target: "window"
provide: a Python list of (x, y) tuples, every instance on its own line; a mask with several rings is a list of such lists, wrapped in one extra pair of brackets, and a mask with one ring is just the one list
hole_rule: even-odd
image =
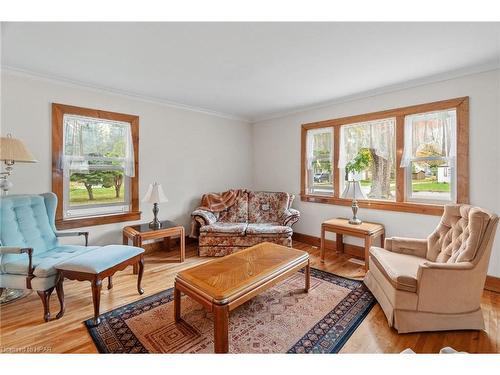
[(406, 171), (406, 183), (407, 189), (406, 194), (408, 201), (432, 201), (445, 203), (455, 201), (456, 180), (453, 172), (456, 155), (456, 109), (405, 116), (405, 137), (403, 157), (401, 165)]
[(331, 128), (327, 128), (323, 129), (313, 129), (307, 133), (307, 168), (308, 192), (311, 194), (318, 194), (333, 193), (333, 132)]
[(56, 213), (56, 223), (59, 228), (67, 228), (139, 219), (137, 182), (138, 178), (138, 117), (134, 116), (88, 109), (57, 104), (53, 104), (53, 190), (58, 196), (58, 205)]
[[(302, 148), (301, 199), (305, 201), (344, 205), (351, 205), (351, 200), (341, 198), (347, 180), (358, 180), (364, 195), (359, 202), (360, 207), (441, 215), (443, 210), (443, 204), (453, 202), (468, 203), (468, 97), (437, 102), (306, 124), (302, 125)], [(362, 160), (360, 173), (346, 175), (346, 167), (356, 160)]]
[[(396, 173), (395, 164), (395, 127), (396, 121), (395, 117), (346, 125), (341, 126), (340, 131), (340, 148), (338, 166), (340, 169), (340, 175), (343, 176), (341, 190), (344, 190), (346, 181), (353, 179), (359, 181), (365, 199), (395, 200)], [(365, 169), (354, 176), (347, 176), (345, 166), (358, 155), (363, 156), (367, 162)]]

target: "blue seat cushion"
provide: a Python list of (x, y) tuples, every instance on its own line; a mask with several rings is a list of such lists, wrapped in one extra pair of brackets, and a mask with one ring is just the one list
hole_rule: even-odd
[[(85, 253), (91, 252), (99, 248), (98, 246), (93, 246), (61, 245), (40, 254), (35, 254), (33, 257), (34, 275), (37, 277), (47, 277), (57, 274), (55, 267), (60, 262)], [(2, 256), (1, 261), (1, 268), (3, 273), (22, 275), (27, 275), (28, 271), (29, 259), (27, 254), (7, 254)]]
[(97, 274), (115, 266), (123, 262), (140, 254), (144, 253), (144, 249), (137, 247), (122, 245), (106, 245), (94, 251), (85, 253), (79, 256), (73, 257), (58, 264), (56, 268), (68, 271), (75, 271), (93, 274)]

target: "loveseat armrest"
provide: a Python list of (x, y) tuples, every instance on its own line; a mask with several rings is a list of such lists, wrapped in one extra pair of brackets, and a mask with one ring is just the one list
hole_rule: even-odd
[(384, 248), (389, 251), (404, 254), (416, 256), (422, 258), (426, 258), (428, 245), (428, 240), (424, 239), (406, 238), (398, 237), (393, 237), (387, 238), (385, 240)]
[(283, 223), (284, 226), (288, 226), (290, 227), (298, 221), (300, 217), (300, 212), (297, 210), (292, 208), (288, 208), (285, 212)]
[(28, 283), (28, 288), (31, 288), (30, 280), (34, 277), (33, 273), (34, 271), (32, 259), (33, 252), (33, 248), (10, 247), (8, 246), (0, 246), (0, 255), (7, 254), (27, 254), (29, 262), (28, 263), (28, 278), (27, 285)]
[(483, 271), (469, 262), (447, 263), (425, 262), (419, 266), (417, 273), (417, 292), (419, 296), (417, 309), (420, 311), (432, 311), (438, 313), (464, 313), (474, 311), (480, 308), (480, 303), (486, 275)]
[(201, 223), (200, 220), (196, 220), (204, 225), (209, 225), (215, 223), (217, 220), (217, 218), (213, 212), (206, 210), (198, 209), (194, 211), (193, 211), (191, 215), (194, 219), (201, 219)]
[(80, 231), (78, 232), (57, 232), (55, 233), (56, 237), (65, 237), (82, 236), (82, 234), (85, 238), (85, 246), (88, 246), (88, 238), (89, 232), (87, 231)]

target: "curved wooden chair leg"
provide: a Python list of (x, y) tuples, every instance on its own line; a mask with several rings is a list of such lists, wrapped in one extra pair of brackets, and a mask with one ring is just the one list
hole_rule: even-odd
[(57, 319), (59, 319), (64, 315), (65, 309), (64, 291), (63, 286), (63, 277), (62, 279), (60, 275), (57, 283), (56, 288), (57, 295), (59, 302), (60, 306), (60, 310), (58, 314), (56, 316)]
[(50, 319), (50, 308), (49, 304), (50, 300), (50, 297), (54, 289), (54, 287), (52, 287), (44, 291), (37, 291), (37, 293), (42, 301), (43, 306), (44, 310), (44, 319), (47, 323)]
[(142, 279), (144, 270), (144, 259), (142, 256), (138, 263), (139, 270), (138, 272), (138, 276), (137, 287), (138, 293), (142, 295), (144, 292), (144, 291), (141, 286)]

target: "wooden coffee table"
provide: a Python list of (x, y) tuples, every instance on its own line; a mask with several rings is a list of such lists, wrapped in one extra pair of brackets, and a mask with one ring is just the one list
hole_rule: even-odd
[(228, 335), (229, 312), (255, 296), (265, 291), (305, 267), (305, 292), (308, 292), (310, 285), (310, 275), (309, 256), (307, 252), (275, 244), (265, 242), (241, 251), (180, 272), (176, 276), (174, 287), (174, 313), (176, 322), (180, 322), (181, 302), (181, 291), (201, 304), (209, 311), (214, 313), (214, 353), (227, 353), (229, 348)]

